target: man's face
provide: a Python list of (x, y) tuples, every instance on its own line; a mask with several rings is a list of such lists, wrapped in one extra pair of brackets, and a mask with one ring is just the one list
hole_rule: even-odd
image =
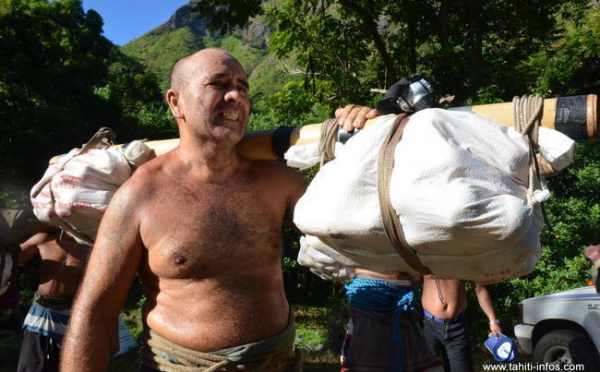
[(208, 138), (219, 140), (229, 140), (237, 142), (242, 138), (247, 129), (250, 106), (248, 94), (248, 84), (245, 72), (237, 61), (229, 57), (218, 54), (203, 58), (196, 66), (201, 66), (189, 74), (190, 78), (186, 86), (180, 92), (179, 100), (186, 121), (192, 130), (199, 134)]

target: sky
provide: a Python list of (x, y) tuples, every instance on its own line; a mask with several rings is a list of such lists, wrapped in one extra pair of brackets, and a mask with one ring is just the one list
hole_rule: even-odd
[(123, 45), (132, 40), (141, 36), (166, 22), (175, 11), (180, 7), (188, 3), (190, 0), (83, 0), (82, 4), (85, 11), (93, 9), (100, 14), (104, 22), (103, 30), (104, 36), (117, 45)]

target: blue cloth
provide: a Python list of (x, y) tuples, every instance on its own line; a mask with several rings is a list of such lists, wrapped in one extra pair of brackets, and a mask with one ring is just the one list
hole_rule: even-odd
[(70, 317), (73, 297), (69, 296), (46, 295), (36, 292), (33, 303), (30, 307), (22, 327), (24, 331), (21, 346), (17, 371), (20, 372), (58, 371), (61, 347), (61, 344), (65, 334)]
[(33, 304), (30, 308), (28, 313), (24, 321), (22, 328), (30, 332), (37, 333), (50, 337), (58, 341), (63, 339), (70, 317), (70, 310), (57, 311), (49, 308)]
[(366, 311), (393, 312), (393, 334), (394, 340), (398, 347), (400, 364), (397, 370), (402, 371), (404, 357), (403, 353), (404, 347), (400, 329), (400, 318), (403, 313), (411, 314), (415, 307), (415, 297), (414, 288), (397, 286), (384, 280), (368, 279), (359, 277), (355, 277), (345, 287), (350, 306)]

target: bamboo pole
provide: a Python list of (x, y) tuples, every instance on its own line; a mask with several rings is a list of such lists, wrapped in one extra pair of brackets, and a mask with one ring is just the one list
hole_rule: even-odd
[[(559, 131), (577, 141), (596, 140), (597, 136), (598, 114), (598, 109), (597, 95), (581, 96), (561, 98), (544, 99), (543, 115), (541, 122), (542, 126)], [(271, 143), (274, 131), (263, 131), (261, 132), (249, 132), (239, 145), (238, 151), (242, 156), (252, 159), (277, 159), (277, 155), (271, 149)], [(513, 113), (512, 102), (451, 108), (452, 111), (468, 111), (507, 126), (513, 126)], [(300, 145), (319, 141), (320, 137), (321, 123), (309, 124), (294, 129), (290, 139), (290, 145)], [(158, 141), (153, 141), (147, 144), (152, 148), (156, 148), (158, 155), (174, 147), (179, 143), (172, 140), (164, 140), (168, 142)], [(365, 125), (365, 129), (374, 124), (376, 120), (369, 120)]]
[[(583, 141), (596, 140), (598, 129), (598, 106), (597, 95), (591, 93), (590, 95), (544, 99), (543, 114), (541, 122), (542, 126), (559, 131), (577, 141)], [(248, 132), (238, 146), (238, 151), (241, 156), (254, 160), (273, 160), (278, 158), (272, 147), (274, 130)], [(454, 111), (464, 111), (471, 112), (506, 126), (513, 126), (513, 110), (512, 101), (502, 103), (459, 107), (448, 109)], [(322, 122), (294, 128), (290, 137), (290, 145), (300, 145), (319, 141)], [(179, 145), (179, 138), (171, 139), (150, 141), (144, 142), (159, 156), (173, 149)], [(365, 129), (374, 124), (377, 120), (370, 120), (365, 123)], [(51, 159), (51, 164), (57, 161), (58, 157), (56, 156)], [(115, 145), (119, 147), (123, 145)]]

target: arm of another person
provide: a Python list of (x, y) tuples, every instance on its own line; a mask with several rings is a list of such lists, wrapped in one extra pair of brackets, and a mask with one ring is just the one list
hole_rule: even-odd
[(106, 371), (110, 356), (114, 350), (111, 350), (111, 339), (114, 335), (120, 312), (125, 301), (141, 261), (142, 247), (139, 231), (139, 222), (136, 214), (137, 194), (141, 194), (131, 187), (125, 187), (132, 182), (128, 182), (119, 189), (112, 199), (100, 225), (96, 241), (89, 260), (83, 282), (80, 288), (73, 307), (67, 333), (63, 345), (61, 360), (61, 372)]
[(52, 239), (51, 235), (47, 233), (36, 233), (24, 242), (20, 244), (21, 251), (20, 251), (18, 263), (20, 264), (24, 264), (36, 258), (39, 254), (39, 250), (38, 245), (42, 244)]
[(489, 292), (485, 286), (479, 283), (473, 283), (475, 292), (480, 306), (484, 313), (485, 313), (489, 320), (491, 334), (498, 338), (498, 333), (502, 332), (499, 322), (499, 320), (496, 316), (494, 309), (493, 302), (491, 296)]
[(335, 116), (338, 120), (339, 125), (343, 127), (345, 131), (351, 132), (355, 128), (361, 129), (367, 121), (381, 115), (379, 111), (366, 106), (362, 106), (351, 104), (342, 108), (338, 108), (335, 113)]

